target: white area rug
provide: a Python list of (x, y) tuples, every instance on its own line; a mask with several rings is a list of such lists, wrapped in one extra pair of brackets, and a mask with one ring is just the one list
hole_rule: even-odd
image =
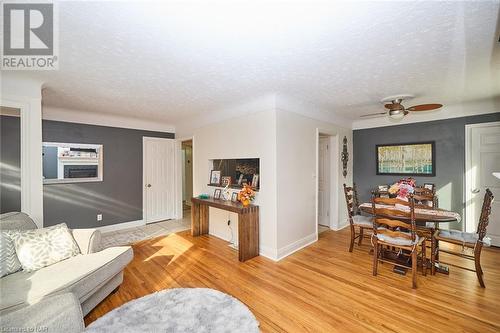
[(177, 288), (160, 291), (129, 302), (101, 317), (87, 327), (86, 332), (173, 332), (198, 332), (202, 333), (209, 332), (235, 332), (248, 333), (259, 332), (259, 324), (252, 312), (236, 298), (216, 290), (204, 288)]

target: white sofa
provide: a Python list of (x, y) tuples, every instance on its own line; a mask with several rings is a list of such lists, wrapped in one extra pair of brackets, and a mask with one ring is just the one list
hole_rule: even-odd
[[(100, 232), (95, 229), (73, 229), (72, 233), (80, 249), (81, 254), (33, 272), (20, 271), (0, 278), (0, 315), (4, 315), (14, 311), (36, 303), (50, 296), (66, 293), (73, 293), (81, 305), (83, 315), (87, 314), (99, 303), (121, 284), (123, 280), (123, 270), (133, 257), (132, 248), (128, 246), (108, 248), (100, 251)], [(5, 230), (19, 229), (24, 230), (37, 228), (35, 224), (28, 215), (20, 212), (0, 214), (0, 229)]]

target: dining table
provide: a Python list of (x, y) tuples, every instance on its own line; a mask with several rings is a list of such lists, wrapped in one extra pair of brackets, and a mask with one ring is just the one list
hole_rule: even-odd
[[(415, 207), (415, 220), (418, 228), (429, 229), (438, 229), (441, 223), (446, 223), (461, 222), (461, 215), (455, 212), (439, 208), (425, 207), (419, 206), (421, 207)], [(404, 211), (408, 211), (411, 209), (407, 206), (401, 205), (394, 205), (396, 206), (381, 204), (376, 204), (374, 208), (386, 208)], [(373, 215), (373, 207), (371, 202), (359, 204), (359, 210), (369, 215)], [(449, 274), (449, 269), (446, 265), (437, 264), (436, 269), (437, 272), (445, 274)], [(389, 216), (391, 215), (386, 215), (387, 218), (404, 219), (401, 215)], [(429, 223), (433, 223), (433, 227), (429, 227)]]

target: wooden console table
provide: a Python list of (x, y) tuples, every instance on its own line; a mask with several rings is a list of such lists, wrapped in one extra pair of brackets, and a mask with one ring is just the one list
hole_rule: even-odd
[(245, 207), (240, 203), (214, 199), (213, 198), (207, 199), (192, 198), (191, 217), (191, 232), (192, 236), (198, 236), (208, 234), (209, 230), (209, 207), (212, 207), (236, 213), (238, 214), (238, 233), (239, 255), (239, 261), (242, 262), (259, 255), (259, 207), (255, 205), (250, 205)]

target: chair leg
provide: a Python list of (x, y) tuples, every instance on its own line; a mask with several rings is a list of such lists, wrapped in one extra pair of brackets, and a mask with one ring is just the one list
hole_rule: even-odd
[(379, 246), (377, 241), (376, 239), (374, 245), (373, 262), (373, 276), (376, 276), (377, 274), (378, 265), (379, 251)]
[(353, 250), (354, 243), (355, 239), (355, 229), (353, 225), (351, 223), (350, 227), (351, 233), (349, 249), (349, 252), (352, 252)]
[(426, 245), (426, 241), (425, 239), (422, 243), (422, 270), (423, 276), (426, 276), (427, 272), (427, 264), (426, 249), (427, 251)]
[(435, 275), (435, 271), (436, 253), (436, 242), (434, 238), (432, 239), (431, 240), (431, 275)]
[(478, 244), (474, 254), (476, 275), (477, 275), (480, 285), (483, 288), (485, 288), (485, 286), (483, 278), (483, 272), (480, 264), (480, 260), (481, 248), (482, 246)]
[(415, 248), (412, 253), (412, 288), (415, 289), (417, 288), (417, 249)]
[(362, 245), (362, 241), (364, 236), (364, 228), (362, 227), (360, 227), (360, 231), (358, 241), (358, 246), (361, 246)]

